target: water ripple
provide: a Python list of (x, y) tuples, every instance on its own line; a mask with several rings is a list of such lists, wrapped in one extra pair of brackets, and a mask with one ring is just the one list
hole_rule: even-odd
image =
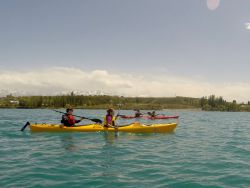
[[(250, 117), (249, 113), (192, 112), (184, 111), (177, 112), (180, 116), (180, 124), (173, 134), (137, 134), (121, 133), (117, 136), (111, 133), (30, 133), (28, 129), (24, 132), (19, 131), (26, 121), (56, 123), (60, 117), (49, 110), (31, 110), (1, 109), (0, 118), (0, 187), (101, 187), (137, 187), (149, 188), (178, 187), (250, 187), (250, 127), (249, 123)], [(105, 111), (83, 110), (89, 117), (98, 117), (98, 115), (104, 115)], [(172, 111), (165, 111), (164, 113), (171, 115)], [(129, 122), (125, 120), (119, 120), (125, 124)], [(123, 111), (122, 114), (129, 114), (129, 111)], [(81, 114), (81, 110), (75, 112)]]

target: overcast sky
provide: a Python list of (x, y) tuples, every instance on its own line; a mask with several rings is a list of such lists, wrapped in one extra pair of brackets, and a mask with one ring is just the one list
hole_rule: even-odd
[(0, 0), (0, 90), (25, 92), (31, 94), (44, 94), (55, 93), (64, 91), (79, 90), (83, 91), (99, 89), (112, 94), (118, 94), (132, 96), (181, 96), (200, 97), (214, 94), (230, 100), (246, 101), (250, 100), (250, 10), (250, 1), (222, 0), (107, 0), (12, 0), (6, 1)]

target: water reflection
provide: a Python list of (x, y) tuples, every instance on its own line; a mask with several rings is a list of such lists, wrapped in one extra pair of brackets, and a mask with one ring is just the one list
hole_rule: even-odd
[[(98, 150), (103, 146), (103, 142), (100, 141), (97, 133), (64, 133), (66, 134), (60, 137), (62, 147), (67, 151), (76, 151), (96, 149)], [(97, 139), (99, 140), (96, 140)]]
[(119, 133), (117, 132), (103, 132), (104, 143), (103, 147), (100, 150), (100, 155), (99, 155), (102, 159), (100, 160), (100, 164), (101, 170), (99, 175), (104, 176), (110, 176), (117, 177), (117, 176), (119, 173), (118, 169), (116, 163), (117, 165), (119, 155), (118, 150), (119, 152), (121, 148), (119, 148), (117, 147), (117, 143), (119, 139)]
[(104, 131), (106, 132), (103, 132), (104, 139), (106, 144), (104, 145), (108, 144), (112, 144), (116, 141), (118, 140), (119, 132), (110, 132)]
[(67, 134), (61, 137), (61, 139), (62, 147), (67, 151), (75, 151), (79, 149), (77, 146), (76, 144), (75, 146), (75, 138), (71, 135), (73, 134)]

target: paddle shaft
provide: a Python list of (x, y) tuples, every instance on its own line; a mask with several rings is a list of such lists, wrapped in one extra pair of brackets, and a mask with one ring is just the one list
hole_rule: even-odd
[[(90, 120), (98, 123), (102, 123), (103, 122), (99, 119), (93, 119), (81, 116), (75, 115), (73, 115), (73, 116), (81, 118)], [(66, 115), (68, 114), (60, 111), (54, 110), (53, 111)]]

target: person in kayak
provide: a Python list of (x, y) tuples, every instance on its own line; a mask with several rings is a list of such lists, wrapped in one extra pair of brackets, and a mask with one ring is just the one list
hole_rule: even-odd
[(118, 117), (114, 116), (114, 110), (111, 108), (107, 110), (107, 113), (104, 119), (104, 127), (116, 127), (115, 122), (117, 118)]
[(148, 112), (148, 115), (152, 117), (153, 118), (157, 116), (156, 112), (154, 111), (152, 112)]
[(61, 122), (64, 126), (71, 127), (75, 126), (75, 124), (80, 122), (83, 118), (82, 118), (79, 120), (75, 120), (73, 113), (73, 109), (72, 108), (68, 108), (67, 110), (66, 108), (66, 114), (63, 115), (62, 118)]
[(143, 117), (141, 116), (144, 114), (141, 113), (139, 109), (136, 109), (135, 112), (135, 118)]

